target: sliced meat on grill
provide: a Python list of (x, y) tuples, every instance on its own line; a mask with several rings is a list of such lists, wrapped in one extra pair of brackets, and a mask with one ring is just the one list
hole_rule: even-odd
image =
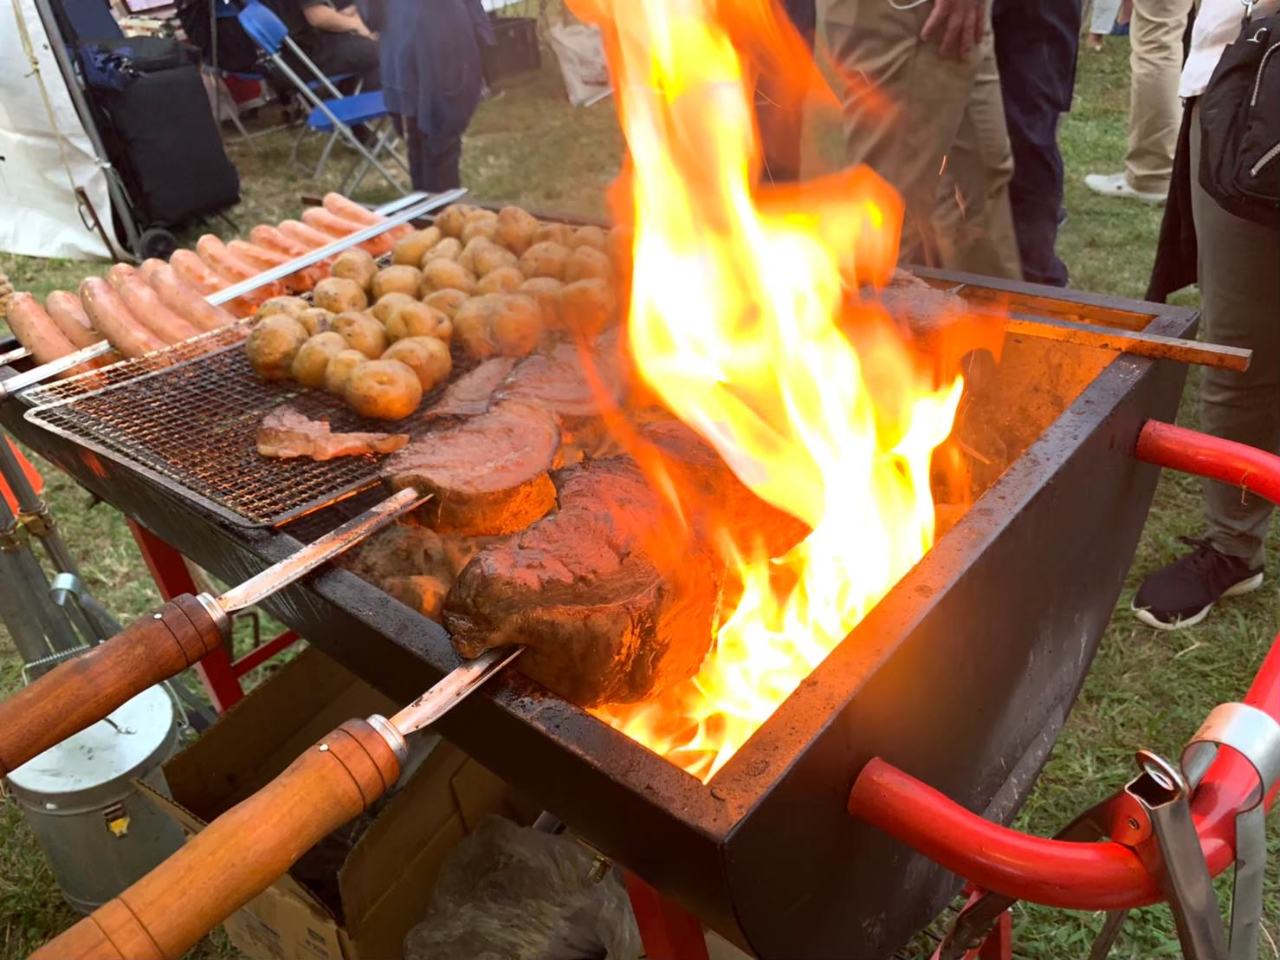
[(716, 592), (713, 561), (691, 549), (675, 575), (664, 578), (645, 551), (645, 537), (652, 534), (660, 505), (634, 461), (615, 457), (570, 468), (557, 475), (558, 512), (498, 544), (482, 549), (460, 574), (445, 603), (444, 622), (461, 654), (471, 658), (490, 648), (519, 643), (529, 648), (518, 663), (521, 670), (554, 692), (583, 705), (642, 700), (693, 674), (709, 649)]
[(411, 486), (434, 497), (423, 509), (428, 523), (440, 532), (464, 536), (486, 536), (518, 532), (546, 514), (555, 504), (555, 489), (548, 474), (561, 441), (554, 418), (547, 412), (521, 404), (506, 402), (455, 427), (426, 435), (390, 459), (383, 470), (397, 489)]
[(471, 417), (486, 412), (493, 401), (495, 392), (519, 362), (518, 358), (496, 357), (485, 361), (460, 377), (446, 388), (438, 401), (424, 412), (426, 418), (457, 417)]
[(257, 434), (257, 451), (264, 457), (285, 459), (294, 458), (308, 458), (319, 462), (341, 457), (391, 453), (405, 447), (409, 441), (408, 434), (362, 433), (331, 433), (328, 422), (310, 419), (287, 405), (271, 410), (264, 418)]

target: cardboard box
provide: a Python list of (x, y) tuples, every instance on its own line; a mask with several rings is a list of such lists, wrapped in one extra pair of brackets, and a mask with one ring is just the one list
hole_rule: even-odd
[[(391, 960), (401, 957), (404, 934), (424, 916), (436, 878), (448, 854), (487, 812), (518, 818), (502, 781), (437, 736), (429, 754), (358, 840), (336, 872), (342, 911), (337, 915), (303, 884), (288, 874), (230, 918), (224, 926), (233, 944), (251, 960)], [(398, 707), (318, 650), (308, 649), (249, 695), (197, 741), (162, 767), (173, 798), (149, 791), (152, 799), (192, 833), (270, 781), (304, 750), (345, 720), (380, 713), (389, 717)]]

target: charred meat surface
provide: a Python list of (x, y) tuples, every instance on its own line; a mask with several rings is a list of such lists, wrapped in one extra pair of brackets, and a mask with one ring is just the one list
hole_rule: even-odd
[(427, 418), (478, 416), (488, 410), (499, 387), (519, 362), (517, 358), (496, 357), (485, 361), (475, 368), (460, 377), (446, 388), (439, 400), (424, 413)]
[(434, 497), (424, 509), (427, 522), (439, 532), (463, 536), (484, 536), (514, 533), (542, 517), (555, 505), (555, 489), (548, 475), (560, 444), (559, 431), (552, 415), (537, 408), (506, 401), (450, 429), (427, 434), (390, 459), (383, 470), (397, 490), (411, 486)]
[(641, 700), (694, 673), (709, 648), (716, 595), (715, 564), (709, 556), (689, 556), (676, 574), (662, 575), (644, 548), (660, 506), (637, 466), (630, 459), (612, 458), (570, 468), (557, 474), (558, 511), (527, 529), (480, 551), (462, 571), (445, 601), (444, 622), (461, 654), (473, 658), (489, 648), (518, 643), (528, 647), (519, 669), (557, 694), (583, 705)]
[(328, 422), (310, 419), (289, 406), (283, 406), (270, 411), (264, 418), (257, 433), (256, 444), (260, 456), (272, 458), (308, 458), (319, 462), (346, 456), (361, 456), (392, 453), (405, 447), (409, 442), (408, 434), (364, 433), (332, 433)]

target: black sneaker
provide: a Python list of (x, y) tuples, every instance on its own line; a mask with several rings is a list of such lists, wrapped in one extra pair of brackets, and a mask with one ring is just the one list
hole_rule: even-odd
[(1134, 599), (1132, 608), (1140, 621), (1157, 629), (1172, 630), (1193, 626), (1201, 622), (1220, 598), (1247, 594), (1260, 587), (1264, 579), (1263, 568), (1250, 568), (1245, 560), (1218, 552), (1207, 540), (1181, 537), (1182, 541), (1195, 550), (1145, 578)]

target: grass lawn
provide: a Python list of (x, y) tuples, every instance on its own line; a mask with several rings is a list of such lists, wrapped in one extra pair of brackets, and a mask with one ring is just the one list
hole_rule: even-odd
[[(1171, 636), (1142, 627), (1125, 612), (1138, 576), (1178, 551), (1177, 535), (1199, 533), (1198, 485), (1181, 475), (1163, 479), (1133, 573), (1085, 688), (1018, 825), (1047, 835), (1133, 776), (1133, 749), (1149, 746), (1173, 758), (1213, 705), (1239, 697), (1276, 629), (1275, 594), (1269, 589), (1230, 603), (1195, 632)], [(597, 214), (603, 211), (603, 192), (618, 166), (620, 147), (611, 101), (581, 111), (564, 104), (556, 74), (550, 70), (483, 105), (467, 137), (463, 178), (478, 198), (508, 200), (536, 209)], [(1112, 40), (1104, 54), (1082, 53), (1075, 111), (1064, 122), (1061, 137), (1068, 170), (1067, 221), (1059, 247), (1079, 288), (1141, 298), (1153, 257), (1160, 212), (1142, 205), (1094, 198), (1080, 184), (1085, 173), (1115, 171), (1124, 150), (1128, 73), (1124, 42)], [(121, 518), (108, 507), (92, 506), (86, 493), (50, 469), (47, 492), (64, 534), (83, 561), (90, 588), (126, 621), (159, 601)], [(73, 921), (14, 803), (0, 803), (0, 959), (15, 960)], [(230, 147), (243, 181), (244, 201), (229, 214), (241, 228), (297, 215), (300, 194), (332, 189), (345, 171), (335, 163), (322, 183), (289, 164), (292, 132), (258, 141), (256, 151), (236, 142)], [(1015, 914), (1017, 957), (1056, 960), (1085, 955), (1102, 915), (1072, 914), (1020, 905)], [(1112, 956), (1145, 960), (1180, 956), (1167, 909), (1151, 908), (1133, 914)], [(19, 289), (73, 288), (81, 277), (107, 267), (0, 255), (0, 267)], [(20, 666), (8, 638), (0, 627), (0, 693), (17, 686)], [(1274, 954), (1280, 914), (1270, 870), (1262, 955)], [(190, 954), (203, 960), (237, 956), (218, 934)], [(1195, 373), (1181, 420), (1195, 426)], [(209, 229), (231, 235), (231, 227), (216, 221)], [(364, 199), (382, 198), (369, 181)]]

